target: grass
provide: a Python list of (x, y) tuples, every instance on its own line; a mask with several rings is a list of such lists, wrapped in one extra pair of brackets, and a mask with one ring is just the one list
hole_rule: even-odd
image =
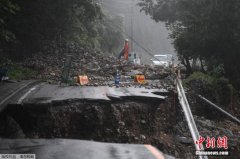
[(8, 75), (10, 79), (17, 80), (23, 80), (36, 78), (37, 72), (31, 69), (27, 68), (17, 65), (13, 65), (9, 70)]
[(206, 84), (213, 84), (213, 83), (215, 80), (215, 78), (207, 74), (205, 74), (201, 72), (194, 72), (193, 74), (188, 77), (188, 78), (184, 80), (184, 84), (187, 84), (191, 82), (192, 81), (200, 81)]

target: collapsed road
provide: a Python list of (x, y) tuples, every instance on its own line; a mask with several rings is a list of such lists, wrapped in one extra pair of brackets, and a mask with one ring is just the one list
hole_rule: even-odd
[[(84, 87), (74, 86), (68, 87), (64, 86), (52, 85), (41, 83), (28, 88), (28, 90), (19, 97), (15, 100), (9, 101), (8, 107), (3, 110), (2, 114), (7, 116), (1, 118), (2, 126), (5, 130), (6, 134), (0, 134), (6, 137), (15, 138), (69, 138), (93, 140), (105, 142), (130, 143), (132, 139), (136, 143), (149, 143), (147, 137), (151, 135), (151, 130), (147, 129), (147, 125), (151, 123), (150, 118), (151, 114), (144, 114), (145, 110), (150, 113), (154, 113), (157, 108), (154, 104), (154, 102), (159, 102), (167, 97), (155, 94), (163, 93), (165, 95), (169, 93), (163, 89), (130, 88), (96, 87)], [(2, 143), (15, 144), (25, 142), (30, 147), (35, 145), (31, 141), (25, 140), (19, 140), (14, 142), (10, 140), (2, 140)], [(124, 155), (117, 151), (121, 145), (116, 145), (112, 153), (120, 153), (123, 157), (130, 156), (134, 157), (139, 155), (132, 155), (132, 151), (136, 151), (133, 146), (130, 146), (129, 153), (131, 154)], [(142, 152), (144, 151), (139, 152), (143, 158), (152, 158), (147, 156), (151, 154), (153, 147), (149, 146), (143, 146), (141, 149), (145, 148), (146, 150), (150, 149), (149, 154)], [(135, 110), (144, 112), (142, 113), (133, 115), (131, 120), (129, 117), (129, 113), (133, 113)], [(136, 128), (135, 133), (126, 130), (125, 123), (133, 129)], [(43, 145), (48, 145), (49, 141), (45, 141)], [(153, 154), (157, 153), (162, 154), (154, 149)], [(143, 101), (147, 99), (151, 99), (151, 101)], [(158, 130), (152, 130), (155, 134)], [(81, 141), (79, 141), (79, 145), (82, 146)], [(152, 107), (147, 107), (151, 103)], [(140, 128), (146, 132), (141, 132)], [(168, 158), (172, 158), (169, 156), (164, 155)], [(52, 141), (55, 146), (55, 141)], [(92, 149), (95, 149), (93, 145)]]
[[(90, 83), (85, 86), (80, 86), (78, 83), (71, 86), (63, 85), (59, 85), (59, 75), (53, 72), (59, 72), (59, 68), (54, 66), (47, 62), (46, 67), (51, 67), (50, 71), (47, 75), (45, 71), (40, 74), (45, 78), (52, 79), (41, 83), (36, 83), (23, 90), (16, 93), (16, 87), (22, 83), (11, 83), (6, 89), (6, 84), (0, 86), (1, 90), (9, 90), (8, 95), (2, 97), (5, 106), (2, 109), (0, 119), (0, 137), (9, 139), (1, 139), (0, 150), (3, 153), (20, 153), (24, 151), (37, 154), (42, 152), (46, 152), (44, 158), (52, 156), (52, 151), (55, 155), (65, 157), (59, 152), (66, 147), (72, 145), (80, 148), (84, 145), (88, 145), (87, 149), (84, 154), (80, 151), (76, 154), (81, 155), (87, 155), (81, 158), (92, 158), (100, 153), (98, 149), (94, 145), (102, 147), (102, 152), (107, 152), (107, 157), (114, 158), (138, 157), (139, 153), (143, 156), (151, 156), (146, 158), (157, 158), (145, 145), (151, 144), (164, 153), (166, 158), (173, 156), (177, 158), (195, 158), (195, 146), (182, 110), (177, 98), (177, 94), (174, 83), (174, 78), (167, 69), (157, 68), (153, 68), (149, 66), (136, 66), (125, 64), (112, 64), (112, 59), (109, 57), (106, 58), (95, 55), (96, 61), (100, 59), (105, 62), (95, 64), (106, 72), (100, 71), (91, 66), (85, 68), (74, 63), (74, 68), (78, 67), (85, 70), (84, 74), (89, 75)], [(237, 132), (234, 130), (239, 130), (239, 126), (228, 120), (224, 120), (220, 123), (208, 120), (201, 116), (193, 115), (200, 134), (212, 136), (225, 135), (229, 136), (229, 145), (231, 145), (231, 153), (238, 157), (239, 134), (230, 132)], [(135, 83), (131, 76), (139, 73), (146, 74), (146, 84)], [(117, 69), (121, 69), (121, 82), (118, 88), (114, 83), (114, 75)], [(83, 58), (86, 65), (88, 65), (88, 61), (94, 61), (91, 56), (85, 53)], [(125, 152), (121, 147), (126, 147), (126, 144), (140, 144), (139, 147), (129, 145), (129, 152)], [(76, 151), (68, 149), (65, 153), (70, 159), (71, 153)], [(106, 143), (121, 143), (123, 144), (111, 145)], [(82, 140), (98, 141), (94, 142), (81, 141)], [(62, 138), (67, 139), (75, 139), (73, 140), (62, 140)], [(109, 69), (111, 64), (114, 69)], [(44, 62), (38, 59), (38, 63)], [(52, 58), (41, 59), (48, 60)], [(6, 94), (4, 91), (0, 94)], [(15, 138), (23, 138), (18, 140)]]

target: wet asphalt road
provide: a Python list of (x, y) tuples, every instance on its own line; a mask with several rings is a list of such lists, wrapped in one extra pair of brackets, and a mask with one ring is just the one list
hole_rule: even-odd
[(0, 113), (7, 105), (7, 104), (11, 103), (15, 103), (17, 99), (21, 97), (21, 95), (25, 93), (25, 91), (32, 87), (34, 85), (38, 83), (38, 81), (34, 80), (23, 80), (25, 81), (15, 82), (0, 82)]
[(165, 159), (174, 159), (169, 156), (165, 156), (155, 148), (149, 145), (143, 145), (123, 144), (103, 143), (90, 141), (76, 140), (54, 139), (47, 139), (49, 140), (41, 139), (18, 139), (14, 140), (6, 139), (0, 139), (0, 154), (35, 154), (37, 159)]
[[(165, 156), (159, 151), (155, 148), (150, 145), (119, 144), (109, 143), (103, 143), (97, 142), (76, 140), (54, 139), (0, 139), (0, 154), (28, 154), (26, 153), (36, 154), (36, 159), (165, 159), (163, 158), (170, 159), (173, 157)], [(81, 98), (87, 98), (92, 96), (93, 94), (97, 96), (101, 93), (101, 97), (106, 100), (107, 99), (107, 94), (111, 94), (113, 96), (135, 95), (139, 95), (148, 96), (147, 90), (138, 89), (134, 92), (135, 89), (122, 90), (121, 88), (109, 88), (107, 91), (105, 87), (93, 88), (89, 89), (85, 87), (86, 88), (74, 87), (61, 87), (54, 85), (39, 84), (45, 88), (44, 89), (38, 88), (35, 89), (28, 94), (29, 90), (40, 85), (33, 82), (37, 81), (22, 81), (15, 83), (1, 83), (0, 88), (0, 102), (2, 102), (2, 105), (0, 105), (0, 110), (4, 109), (6, 105), (4, 101), (7, 97), (11, 97), (6, 103), (15, 103), (25, 95), (27, 94), (26, 98), (42, 96), (46, 99), (53, 98), (61, 99), (62, 96), (64, 100), (65, 99), (71, 97), (77, 97), (80, 95)], [(162, 99), (165, 97), (154, 95), (149, 90), (149, 96), (153, 96), (153, 97)], [(22, 87), (25, 90), (21, 90)]]
[(110, 101), (110, 98), (132, 97), (138, 97), (153, 98), (161, 100), (163, 100), (167, 97), (163, 96), (154, 94), (155, 93), (162, 92), (164, 93), (168, 91), (164, 89), (147, 89), (142, 87), (140, 88), (128, 87), (123, 87), (115, 88), (117, 87), (100, 86), (96, 87), (92, 86), (64, 86), (54, 85), (42, 83), (42, 84), (35, 86), (30, 93), (26, 95), (24, 99), (22, 99), (22, 103), (49, 103), (53, 101), (56, 101), (72, 99), (78, 99), (99, 100), (106, 100)]

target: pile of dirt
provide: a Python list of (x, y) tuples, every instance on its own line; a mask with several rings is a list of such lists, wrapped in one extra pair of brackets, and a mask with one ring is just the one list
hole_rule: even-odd
[[(146, 83), (145, 86), (150, 86), (150, 88), (162, 88), (173, 89), (173, 80), (169, 80), (169, 76), (171, 72), (170, 68), (158, 68), (148, 65), (136, 65), (122, 61), (113, 56), (108, 55), (104, 55), (103, 53), (91, 51), (87, 51), (82, 48), (78, 48), (70, 55), (72, 56), (71, 65), (69, 73), (70, 80), (79, 75), (87, 75), (89, 79), (90, 83), (87, 85), (94, 86), (100, 86), (107, 85), (112, 86), (118, 69), (119, 70), (121, 82), (120, 86), (133, 86), (139, 84), (135, 83), (133, 77), (137, 74), (144, 74), (146, 79), (152, 81)], [(61, 80), (63, 69), (64, 63), (66, 59), (67, 54), (53, 53), (51, 54), (37, 54), (32, 57), (27, 59), (23, 64), (24, 66), (38, 71), (37, 79), (42, 79), (50, 83), (55, 83), (59, 84)], [(160, 79), (165, 79), (169, 84), (159, 80)]]
[[(92, 140), (99, 141), (121, 143), (129, 143), (152, 144), (165, 153), (181, 158), (195, 158), (195, 148), (185, 119), (180, 106), (177, 102), (177, 97), (176, 93), (170, 93), (169, 97), (163, 101), (159, 100), (133, 99), (126, 98), (119, 100), (114, 99), (110, 102), (77, 100), (57, 101), (47, 104), (23, 105), (23, 112), (14, 113), (14, 109), (7, 113), (11, 115), (0, 119), (0, 123), (6, 123), (1, 128), (13, 132), (12, 135), (4, 134), (0, 134), (1, 136), (6, 137), (48, 138), (68, 138)], [(174, 77), (170, 74), (171, 70), (167, 69), (152, 67), (148, 65), (134, 65), (120, 61), (112, 56), (107, 56), (98, 52), (88, 51), (79, 47), (72, 55), (72, 60), (70, 70), (70, 78), (79, 75), (88, 75), (90, 81), (89, 86), (100, 86), (104, 85), (113, 86), (116, 73), (118, 69), (121, 74), (121, 87), (140, 86), (139, 84), (135, 83), (132, 77), (136, 74), (144, 74), (148, 82), (143, 87), (150, 88), (165, 88), (171, 92), (175, 89), (174, 84)], [(187, 96), (193, 112), (196, 123), (201, 135), (205, 137), (212, 137), (227, 136), (229, 139), (229, 149), (232, 156), (239, 156), (240, 127), (232, 122), (225, 119), (212, 121), (205, 118), (211, 116), (208, 108), (202, 108), (203, 104), (197, 101), (196, 95), (201, 91), (199, 84), (195, 84), (195, 87), (190, 87), (187, 92)], [(39, 71), (38, 79), (43, 79), (50, 83), (59, 83), (61, 79), (65, 58), (66, 56), (59, 53), (53, 54), (37, 55), (26, 60), (24, 66), (35, 69)], [(206, 114), (202, 118), (201, 114)], [(24, 115), (26, 120), (22, 120)], [(12, 125), (16, 125), (14, 130)]]
[[(174, 129), (180, 119), (175, 115), (179, 113), (179, 108), (174, 101), (173, 97), (170, 97), (163, 101), (158, 99), (154, 99), (150, 101), (140, 98), (138, 99), (126, 98), (119, 100), (113, 100), (112, 102), (100, 101), (70, 100), (64, 101), (57, 101), (48, 104), (30, 105), (23, 105), (23, 112), (16, 109), (18, 113), (14, 113), (14, 109), (7, 113), (13, 117), (22, 129), (21, 132), (25, 133), (19, 137), (36, 138), (69, 138), (90, 140), (107, 142), (124, 143), (151, 144), (155, 146), (164, 153), (177, 157), (184, 158), (187, 156), (194, 156), (194, 147), (193, 143), (181, 143), (178, 139), (179, 136)], [(24, 119), (22, 115), (26, 116)]]
[[(19, 138), (68, 138), (120, 143), (152, 144), (165, 153), (177, 157), (185, 159), (196, 157), (194, 145), (185, 119), (181, 107), (176, 99), (177, 94), (170, 92), (167, 99), (163, 100), (155, 99), (147, 100), (143, 98), (135, 98), (131, 97), (119, 99), (113, 99), (110, 101), (69, 100), (63, 101), (53, 101), (52, 103), (42, 104), (16, 105), (9, 105), (5, 111), (1, 116), (0, 121), (0, 137)], [(216, 138), (226, 136), (228, 137), (228, 144), (232, 159), (234, 156), (239, 159), (240, 149), (239, 151), (240, 137), (240, 126), (228, 120), (224, 119), (217, 121), (209, 120), (204, 117), (194, 116), (198, 128), (200, 133), (203, 137), (214, 137)]]

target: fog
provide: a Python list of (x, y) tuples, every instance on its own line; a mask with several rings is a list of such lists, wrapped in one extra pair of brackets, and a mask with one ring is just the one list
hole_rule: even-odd
[[(137, 42), (133, 42), (133, 51), (137, 53), (141, 56), (144, 63), (148, 63), (152, 57), (148, 53), (155, 54), (176, 54), (173, 47), (172, 42), (168, 35), (168, 32), (166, 28), (164, 23), (160, 22), (157, 23), (148, 16), (144, 12), (140, 12), (140, 7), (136, 5), (140, 0), (101, 0), (99, 3), (102, 5), (103, 9), (107, 11), (112, 15), (119, 15), (123, 17), (124, 21), (124, 29), (126, 38), (131, 39), (131, 35), (133, 35), (133, 39)], [(131, 25), (131, 14), (133, 20)], [(133, 31), (130, 30), (133, 25)], [(145, 51), (144, 49), (149, 50)]]

